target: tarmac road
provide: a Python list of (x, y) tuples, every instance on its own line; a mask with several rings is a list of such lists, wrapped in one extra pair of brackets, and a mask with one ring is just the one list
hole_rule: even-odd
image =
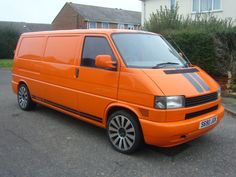
[(0, 69), (0, 177), (77, 177), (81, 176), (86, 177), (101, 176), (114, 177), (112, 176), (129, 177), (179, 177), (197, 176), (206, 177), (223, 177), (225, 176), (236, 177), (236, 119), (226, 116), (219, 126), (211, 132), (198, 139), (182, 145), (172, 148), (159, 148), (148, 146), (143, 147), (140, 151), (132, 155), (124, 155), (113, 150), (106, 137), (105, 130), (98, 128), (58, 112), (42, 106), (38, 106), (36, 110), (29, 112), (24, 112), (19, 109), (17, 104), (16, 97), (12, 92), (10, 85), (11, 76), (9, 70), (4, 69)]

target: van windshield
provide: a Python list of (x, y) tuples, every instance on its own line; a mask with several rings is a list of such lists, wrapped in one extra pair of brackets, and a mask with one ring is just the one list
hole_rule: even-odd
[(187, 66), (187, 63), (171, 45), (161, 36), (152, 34), (142, 33), (114, 33), (112, 37), (127, 67), (150, 68), (154, 68), (179, 67), (183, 67)]

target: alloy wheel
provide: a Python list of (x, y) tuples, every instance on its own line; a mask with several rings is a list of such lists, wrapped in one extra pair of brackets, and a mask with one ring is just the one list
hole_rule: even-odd
[(126, 117), (122, 115), (117, 115), (110, 120), (108, 127), (108, 134), (111, 142), (115, 147), (121, 151), (127, 151), (133, 147), (135, 142), (135, 130), (134, 126), (130, 120)]
[(21, 108), (24, 109), (27, 107), (29, 97), (28, 92), (26, 88), (27, 87), (21, 86), (18, 91), (18, 101)]

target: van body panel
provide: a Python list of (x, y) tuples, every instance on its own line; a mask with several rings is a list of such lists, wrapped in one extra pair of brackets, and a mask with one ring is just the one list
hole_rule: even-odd
[(18, 83), (22, 81), (22, 82), (26, 83), (29, 88), (30, 89), (32, 94), (35, 95), (42, 96), (43, 92), (41, 89), (38, 89), (38, 82), (42, 80), (41, 73), (42, 66), (41, 63), (46, 43), (46, 37), (44, 36), (40, 36), (36, 37), (32, 36), (30, 37), (26, 37), (22, 36), (19, 40), (19, 44), (18, 42), (19, 47), (17, 51), (16, 52), (14, 60), (13, 68), (12, 73), (13, 71), (13, 81), (17, 82)]
[(137, 117), (138, 119), (142, 119), (147, 120), (154, 122), (165, 122), (166, 118), (166, 110), (157, 110), (153, 108), (148, 107), (139, 105), (140, 104), (135, 104), (128, 102), (120, 101), (109, 104), (108, 106), (105, 110), (105, 114), (104, 115), (106, 119), (108, 115), (109, 114), (107, 114), (109, 110), (113, 107), (120, 107), (129, 110), (134, 113)]
[[(118, 86), (117, 88), (119, 73), (116, 71), (110, 71), (85, 67), (80, 67), (79, 70), (80, 71), (80, 75), (78, 79), (78, 89), (81, 91), (78, 96), (79, 104), (79, 110), (84, 111), (82, 112), (88, 113), (90, 112), (91, 114), (99, 117), (103, 117), (104, 113), (104, 109), (111, 103), (117, 101), (117, 92)], [(105, 81), (107, 82), (103, 82), (103, 79), (107, 80)]]
[(75, 79), (75, 74), (76, 62), (78, 59), (78, 48), (81, 47), (82, 41), (82, 37), (77, 35), (75, 36), (49, 36), (47, 40), (47, 44), (45, 49), (42, 65), (41, 77), (43, 78), (44, 83), (41, 88), (44, 90), (44, 94), (42, 98), (44, 98), (51, 101), (74, 109), (78, 109), (78, 94), (76, 90), (78, 90), (78, 81), (76, 77)]
[(71, 112), (72, 111), (68, 111), (57, 106), (47, 103), (46, 102), (39, 99), (32, 98), (32, 100), (33, 100), (37, 103), (41, 104), (48, 107), (68, 115), (72, 116), (81, 120), (92, 124), (98, 126), (102, 128), (106, 128), (105, 125), (97, 121), (95, 121), (91, 119), (89, 119), (83, 116), (80, 116), (79, 114)]
[[(127, 110), (134, 113), (140, 124), (142, 133), (147, 144), (166, 147), (177, 145), (191, 140), (202, 135), (215, 127), (223, 119), (224, 109), (221, 104), (221, 99), (218, 95), (216, 99), (194, 106), (168, 109), (155, 108), (154, 102), (156, 97), (175, 96), (184, 96), (184, 98), (189, 98), (201, 96), (212, 93), (218, 94), (219, 88), (218, 84), (206, 73), (200, 68), (196, 66), (178, 68), (168, 67), (163, 68), (133, 67), (128, 67), (121, 55), (111, 36), (115, 33), (138, 33), (144, 34), (148, 32), (144, 32), (125, 30), (104, 30), (73, 30), (26, 33), (22, 34), (18, 42), (15, 54), (12, 72), (12, 88), (14, 93), (17, 93), (19, 83), (22, 82), (26, 84), (30, 92), (33, 101), (44, 105), (82, 120), (100, 127), (106, 128), (109, 111), (114, 107)], [(110, 55), (115, 63), (116, 69), (108, 68), (99, 68), (92, 64), (91, 59), (84, 56), (84, 53), (90, 55), (93, 51), (92, 46), (88, 46), (87, 52), (84, 52), (86, 40), (90, 37), (99, 38), (103, 39), (103, 47), (107, 44), (104, 55)], [(217, 116), (218, 123), (203, 129), (198, 129), (200, 121), (207, 119), (213, 116)], [(195, 70), (189, 73), (184, 71), (186, 69)], [(190, 113), (192, 117), (189, 119), (186, 118)], [(91, 65), (86, 64), (88, 58)], [(95, 45), (95, 52), (99, 45)], [(104, 54), (99, 52), (95, 56)]]
[[(166, 120), (166, 110), (158, 110), (153, 108), (154, 102), (154, 95), (158, 95), (162, 96), (163, 92), (159, 89), (153, 81), (149, 79), (149, 77), (143, 73), (144, 72), (140, 69), (130, 68), (126, 68), (122, 67), (120, 73), (119, 87), (118, 94), (118, 100), (121, 101), (127, 105), (129, 105), (139, 112), (141, 113), (141, 118), (147, 119), (151, 121), (158, 122), (162, 122)], [(143, 115), (142, 114), (142, 110), (146, 110), (147, 114)]]
[[(149, 79), (149, 77), (143, 73), (141, 69), (127, 68), (122, 68), (120, 73), (119, 90), (118, 96), (119, 100), (141, 105), (144, 106), (153, 107), (154, 96), (152, 95), (158, 95), (162, 96), (163, 92), (159, 89), (153, 81)], [(145, 99), (146, 95), (150, 99)], [(135, 93), (136, 94), (131, 94), (131, 93)]]
[[(211, 102), (210, 102), (206, 104), (196, 106), (185, 108), (174, 109), (166, 111), (166, 122), (169, 122), (182, 121), (186, 119), (186, 115), (189, 114), (197, 112), (206, 110), (212, 108), (212, 107), (221, 105), (220, 103), (221, 99), (218, 99), (218, 100)], [(197, 116), (196, 117), (197, 119)]]
[[(177, 69), (171, 69), (167, 68), (169, 69), (144, 69), (143, 70), (162, 90), (164, 94), (164, 95), (168, 96), (175, 95), (183, 95), (186, 97), (191, 97), (205, 94), (217, 91), (218, 87), (215, 81), (212, 79), (205, 73), (199, 68), (195, 68), (199, 71), (191, 73), (187, 73), (167, 74), (165, 72), (166, 70), (168, 71), (175, 70)], [(201, 79), (201, 82), (200, 82), (196, 79)], [(183, 91), (184, 88), (184, 93)]]
[[(79, 56), (80, 66), (78, 66), (79, 70), (79, 77), (77, 78), (78, 82), (78, 90), (80, 91), (78, 95), (79, 106), (79, 110), (85, 113), (90, 113), (90, 114), (104, 119), (104, 111), (107, 106), (113, 102), (117, 102), (117, 98), (119, 75), (119, 66), (120, 64), (117, 56), (114, 51), (114, 50), (111, 46), (111, 42), (107, 35), (102, 34), (98, 35), (94, 34), (85, 34), (83, 38), (84, 44), (87, 37), (89, 38), (97, 37), (101, 38), (107, 42), (111, 49), (113, 53), (117, 63), (117, 70), (109, 70), (101, 68), (91, 67), (85, 66), (81, 66), (81, 59), (84, 51), (85, 45), (81, 48), (82, 54)], [(91, 53), (92, 48), (89, 48)]]
[[(142, 119), (140, 120), (144, 136), (144, 139), (147, 144), (164, 147), (170, 147), (187, 142), (200, 136), (206, 133), (211, 130), (218, 124), (219, 124), (222, 119), (224, 114), (224, 110), (223, 106), (219, 106), (219, 109), (213, 112), (200, 117), (188, 120), (172, 122), (162, 123), (156, 123), (146, 120)], [(219, 118), (218, 119), (217, 123), (213, 125), (203, 129), (199, 129), (199, 122), (215, 115)]]

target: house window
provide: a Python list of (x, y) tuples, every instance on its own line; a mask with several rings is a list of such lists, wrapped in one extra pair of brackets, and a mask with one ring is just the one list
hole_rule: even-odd
[(128, 25), (128, 29), (133, 30), (135, 29), (134, 25)]
[(102, 28), (104, 28), (108, 29), (109, 27), (109, 23), (107, 22), (102, 22)]
[(176, 6), (176, 0), (171, 0), (171, 8), (175, 8)]
[(97, 28), (97, 23), (95, 22), (88, 22), (88, 28), (90, 29)]
[(200, 9), (202, 11), (211, 11), (212, 9), (212, 0), (201, 0), (201, 4), (200, 2), (201, 6)]
[(221, 10), (221, 0), (193, 0), (193, 10), (191, 11), (196, 12), (209, 12), (217, 10)]
[(193, 12), (199, 12), (199, 4), (200, 4), (199, 0), (193, 0)]
[(125, 25), (123, 24), (118, 24), (118, 29), (125, 29)]
[(214, 10), (218, 10), (221, 9), (221, 0), (214, 0), (213, 8)]

